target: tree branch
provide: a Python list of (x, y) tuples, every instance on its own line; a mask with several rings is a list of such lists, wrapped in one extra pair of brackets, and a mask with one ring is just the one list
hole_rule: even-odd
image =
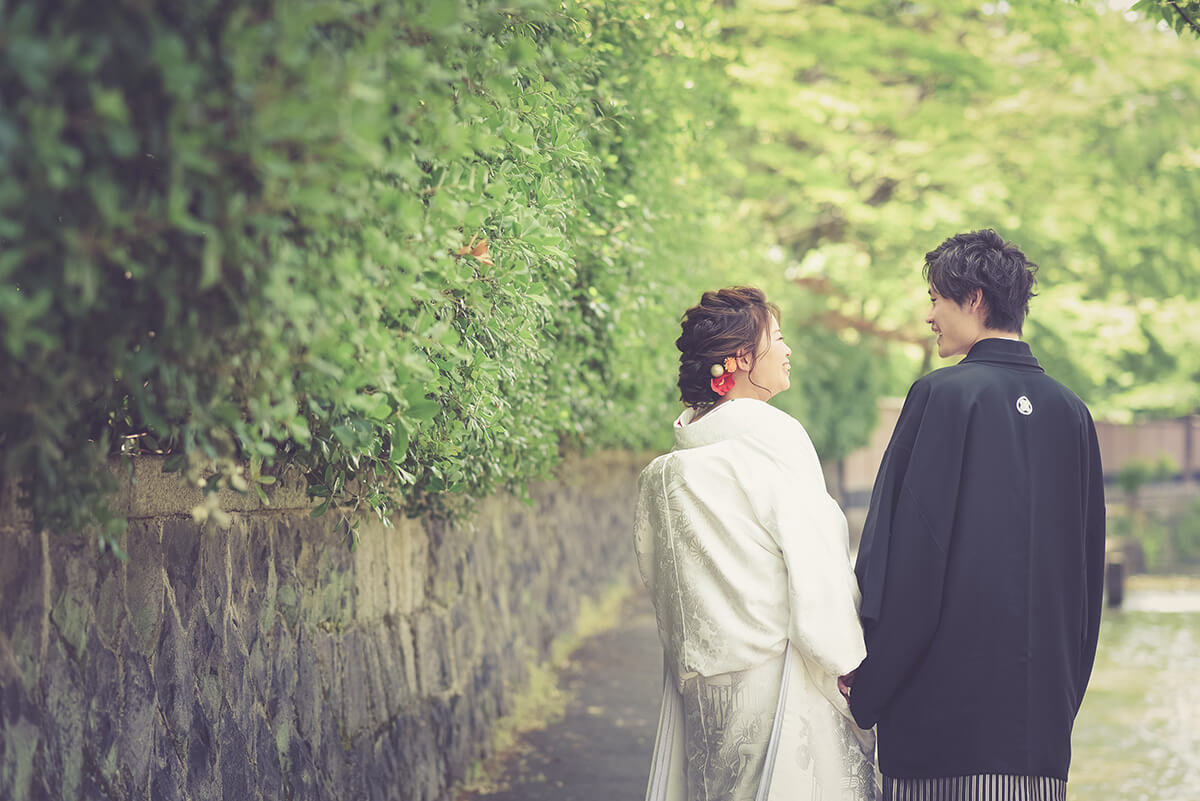
[[(917, 336), (908, 331), (885, 328), (873, 321), (862, 317), (849, 315), (837, 310), (828, 310), (813, 318), (834, 330), (851, 329), (865, 335), (885, 341), (915, 344), (928, 348), (931, 339), (929, 335)], [(842, 294), (825, 276), (793, 277), (792, 282), (823, 296), (842, 299)]]
[(885, 341), (920, 345), (924, 347), (928, 346), (930, 336), (916, 336), (906, 331), (884, 328), (871, 321), (861, 317), (847, 315), (838, 311), (830, 310), (817, 315), (814, 319), (835, 330), (842, 329), (852, 329), (861, 334)]
[(1169, 3), (1191, 28), (1196, 36), (1200, 38), (1200, 25), (1194, 19), (1189, 16), (1176, 0), (1168, 0)]

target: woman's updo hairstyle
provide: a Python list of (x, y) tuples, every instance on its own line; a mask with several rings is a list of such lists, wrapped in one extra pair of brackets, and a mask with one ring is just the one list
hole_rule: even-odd
[(704, 293), (699, 304), (687, 310), (682, 319), (682, 334), (675, 342), (681, 353), (678, 383), (683, 403), (691, 407), (705, 408), (714, 405), (721, 398), (711, 387), (711, 367), (729, 357), (749, 354), (755, 360), (763, 337), (770, 332), (772, 316), (778, 319), (779, 311), (776, 305), (768, 302), (764, 293), (755, 287), (731, 287)]

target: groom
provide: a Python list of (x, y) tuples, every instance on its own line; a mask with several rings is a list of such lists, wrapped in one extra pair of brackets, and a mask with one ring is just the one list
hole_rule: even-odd
[(925, 256), (932, 311), (928, 315), (941, 357), (966, 356), (957, 364), (923, 376), (910, 389), (876, 480), (856, 566), (867, 647), (866, 660), (841, 682), (858, 725), (878, 728), (879, 759), (887, 800), (949, 801), (1065, 798), (1072, 726), (1092, 669), (1100, 621), (1105, 525), (1101, 462), (1092, 418), (1081, 400), (1045, 373), (1020, 336), (1034, 282), (1034, 264), (991, 229), (955, 235)]

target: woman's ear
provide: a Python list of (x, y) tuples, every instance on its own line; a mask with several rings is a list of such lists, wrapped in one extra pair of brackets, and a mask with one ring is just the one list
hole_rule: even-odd
[(748, 352), (741, 352), (736, 357), (739, 370), (745, 371), (748, 373), (752, 368), (754, 364), (753, 356)]

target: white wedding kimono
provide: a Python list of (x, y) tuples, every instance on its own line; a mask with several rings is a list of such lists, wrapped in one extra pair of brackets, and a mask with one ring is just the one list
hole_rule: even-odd
[(803, 425), (787, 414), (757, 399), (738, 399), (724, 403), (693, 423), (694, 410), (686, 410), (675, 423), (676, 450), (654, 460), (640, 475), (634, 538), (640, 571), (653, 599), (665, 658), (663, 703), (646, 801), (874, 801), (879, 796), (873, 734), (856, 728), (835, 679), (857, 667), (866, 654), (858, 614), (859, 591), (849, 560), (846, 520), (828, 493), (816, 454)]

